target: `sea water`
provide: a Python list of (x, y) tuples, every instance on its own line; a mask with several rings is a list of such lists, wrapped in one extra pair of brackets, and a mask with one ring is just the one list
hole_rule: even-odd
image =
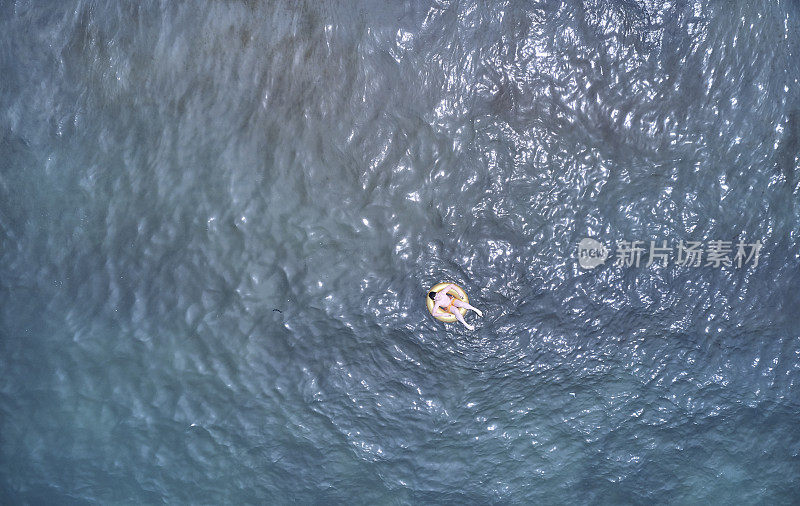
[[(795, 503), (800, 499), (800, 7), (797, 1), (450, 1), (346, 2), (1, 0), (0, 19), (0, 496), (4, 504), (320, 504)], [(475, 330), (435, 321), (425, 309), (426, 291), (440, 281), (458, 282), (485, 316), (466, 315)], [(678, 263), (678, 244), (718, 242), (757, 244), (762, 248), (743, 265)], [(582, 265), (578, 245), (586, 237), (609, 249), (607, 260), (592, 268)], [(641, 264), (620, 255), (620, 242), (642, 241)], [(648, 263), (650, 244), (672, 248), (669, 260)]]

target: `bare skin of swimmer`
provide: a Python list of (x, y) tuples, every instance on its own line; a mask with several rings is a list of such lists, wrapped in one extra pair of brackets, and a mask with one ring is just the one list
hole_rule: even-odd
[(453, 298), (447, 295), (448, 290), (456, 288), (454, 284), (449, 284), (437, 292), (434, 298), (434, 307), (432, 313), (435, 316), (446, 316), (448, 313), (444, 310), (439, 308), (446, 308), (450, 307), (450, 313), (456, 317), (456, 319), (466, 326), (470, 330), (474, 330), (474, 326), (467, 324), (458, 308), (463, 308), (474, 311), (480, 316), (483, 316), (481, 311), (467, 303), (457, 298)]

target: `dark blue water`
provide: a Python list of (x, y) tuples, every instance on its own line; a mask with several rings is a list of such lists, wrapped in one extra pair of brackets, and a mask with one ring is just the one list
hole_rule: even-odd
[[(527, 503), (787, 504), (800, 502), (800, 8), (797, 1), (301, 2), (0, 0), (0, 502), (7, 504)], [(602, 265), (590, 270), (579, 266), (577, 245), (586, 236), (609, 245), (621, 241), (762, 243), (757, 266)], [(441, 280), (461, 284), (485, 317), (468, 316), (476, 331), (433, 320), (425, 308), (426, 290)]]

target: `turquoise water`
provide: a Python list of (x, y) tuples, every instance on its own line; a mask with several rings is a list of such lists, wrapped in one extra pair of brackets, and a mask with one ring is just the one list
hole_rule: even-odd
[[(0, 502), (7, 504), (283, 504), (287, 503), (624, 504), (633, 503), (792, 504), (800, 498), (800, 206), (800, 6), (797, 1), (458, 2), (0, 1)], [(586, 236), (602, 241), (740, 241), (763, 244), (758, 265), (728, 266), (579, 266), (576, 246)], [(485, 317), (468, 316), (476, 331), (432, 320), (425, 307), (426, 290), (444, 279), (460, 284)]]

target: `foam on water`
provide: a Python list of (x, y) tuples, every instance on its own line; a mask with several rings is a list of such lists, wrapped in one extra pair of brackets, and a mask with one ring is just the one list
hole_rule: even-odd
[[(800, 181), (800, 10), (796, 2), (423, 2), (118, 2), (0, 1), (0, 478), (4, 503), (257, 503), (316, 502), (559, 503), (702, 502), (791, 503), (800, 495), (800, 340), (799, 297)], [(758, 266), (723, 268), (674, 266), (580, 268), (574, 253), (583, 236), (605, 241), (758, 240), (764, 244)], [(444, 279), (459, 283), (486, 315), (472, 332), (430, 319), (425, 306), (426, 288)]]

